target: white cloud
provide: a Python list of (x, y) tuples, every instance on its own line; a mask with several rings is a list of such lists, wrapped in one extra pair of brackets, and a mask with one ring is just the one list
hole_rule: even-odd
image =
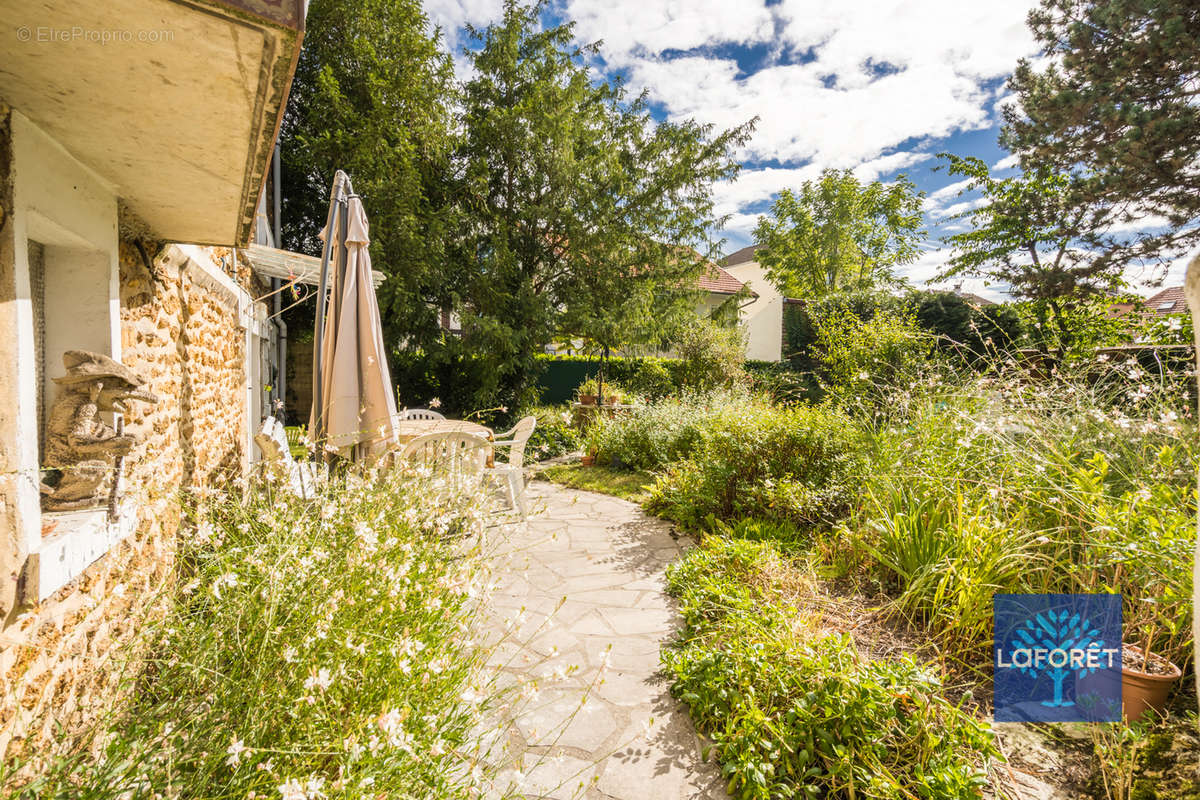
[(950, 218), (963, 213), (969, 211), (979, 208), (986, 203), (985, 198), (979, 197), (968, 200), (959, 202), (946, 207), (941, 213), (942, 218)]
[[(784, 186), (795, 186), (827, 167), (854, 169), (861, 179), (873, 179), (927, 158), (933, 142), (960, 132), (995, 125), (994, 104), (1013, 99), (988, 81), (1008, 76), (1018, 59), (1037, 50), (1024, 18), (1038, 0), (991, 0), (973, 3), (956, 0), (788, 0), (768, 7), (763, 0), (625, 0), (561, 0), (554, 10), (575, 21), (580, 42), (602, 41), (601, 53), (607, 70), (624, 72), (634, 92), (645, 88), (671, 119), (693, 119), (727, 129), (759, 116), (756, 132), (738, 156), (749, 163), (768, 162), (774, 166), (746, 170), (739, 181), (717, 186), (718, 212), (738, 215), (727, 230), (749, 232), (757, 215), (753, 211)], [(451, 46), (460, 49), (458, 30), (465, 21), (481, 27), (502, 16), (502, 0), (427, 0), (426, 12), (446, 30)], [(763, 66), (746, 75), (729, 55), (728, 47), (753, 46)], [(948, 196), (927, 201), (931, 209), (950, 201)]]
[(971, 182), (971, 179), (964, 179), (943, 187), (931, 193), (925, 198), (924, 207), (926, 211), (929, 211), (940, 208), (943, 204), (952, 199), (956, 199), (960, 193), (966, 189)]
[[(736, 180), (716, 184), (714, 188), (717, 215), (732, 214), (753, 204), (769, 200), (784, 189), (798, 190), (803, 182), (818, 179), (822, 167), (814, 162), (799, 167), (744, 169)], [(928, 159), (931, 154), (919, 152), (899, 152), (861, 163), (852, 170), (860, 181), (873, 181), (880, 176)]]
[[(991, 125), (988, 108), (994, 94), (980, 85), (983, 80), (1008, 75), (1018, 58), (1036, 50), (1023, 18), (1035, 0), (963, 3), (959, 0), (877, 0), (831, 4), (824, 0), (787, 0), (776, 6), (706, 0), (684, 5), (675, 0), (639, 0), (615, 13), (609, 0), (569, 0), (567, 11), (579, 21), (579, 35), (586, 40), (604, 39), (603, 55), (612, 65), (627, 69), (635, 86), (647, 88), (675, 118), (692, 117), (727, 127), (761, 115), (761, 123), (745, 154), (751, 159), (814, 160), (826, 166), (850, 167), (876, 157), (908, 139), (945, 136), (957, 130)], [(775, 57), (753, 75), (741, 75), (735, 62), (697, 53), (680, 58), (663, 58), (664, 50), (756, 43), (771, 46)], [(806, 63), (784, 64), (778, 57), (786, 47), (813, 55)], [(882, 74), (870, 66), (888, 65)]]
[(605, 57), (623, 64), (642, 56), (658, 54), (668, 50), (689, 50), (721, 43), (744, 44), (766, 41), (773, 36), (774, 26), (773, 15), (765, 5), (725, 0), (689, 0), (685, 4), (674, 0), (638, 0), (617, 5), (597, 0), (567, 0), (566, 15), (576, 21), (581, 38), (586, 41), (603, 39)]
[(931, 154), (923, 152), (899, 152), (877, 158), (860, 164), (852, 169), (854, 174), (860, 181), (873, 181), (885, 174), (896, 171), (932, 158)]
[(918, 260), (898, 270), (899, 274), (909, 280), (918, 289), (935, 289), (951, 291), (959, 284), (962, 291), (976, 294), (996, 302), (1004, 302), (1011, 299), (997, 285), (989, 285), (983, 277), (964, 276), (942, 281), (934, 281), (935, 276), (947, 265), (952, 251), (947, 248), (935, 248), (924, 252)]
[(1019, 162), (1019, 157), (1015, 154), (1009, 154), (995, 163), (991, 168), (991, 171), (995, 172), (1013, 168), (1018, 166)]
[(778, 168), (744, 169), (735, 181), (718, 183), (714, 187), (714, 198), (716, 202), (716, 214), (721, 215), (734, 213), (754, 203), (770, 199), (780, 191), (788, 188), (797, 190), (804, 181), (814, 179), (819, 176), (820, 168), (812, 164), (801, 167), (793, 168)]
[(739, 242), (743, 240), (749, 242), (756, 226), (760, 215), (756, 213), (739, 213), (731, 215), (722, 231), (727, 235), (733, 235)]

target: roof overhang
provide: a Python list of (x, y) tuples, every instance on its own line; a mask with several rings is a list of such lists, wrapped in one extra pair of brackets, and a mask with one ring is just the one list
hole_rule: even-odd
[[(254, 270), (264, 277), (281, 279), (285, 281), (315, 286), (319, 285), (321, 262), (319, 258), (290, 251), (273, 248), (261, 245), (251, 245), (241, 250)], [(372, 270), (372, 283), (377, 288), (384, 280), (386, 276), (382, 273)]]
[(304, 24), (304, 0), (40, 0), (0, 0), (0, 13), (10, 33), (0, 38), (0, 97), (32, 121), (109, 184), (117, 196), (161, 239), (206, 244), (236, 245), (248, 242), (253, 231), (254, 215), (300, 50)]

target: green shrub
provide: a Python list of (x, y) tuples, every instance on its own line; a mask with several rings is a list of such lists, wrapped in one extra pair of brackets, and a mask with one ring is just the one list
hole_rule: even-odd
[(638, 360), (638, 365), (625, 380), (629, 390), (636, 395), (650, 399), (656, 399), (664, 397), (678, 391), (679, 385), (662, 359), (653, 359), (649, 358)]
[(709, 516), (726, 520), (747, 517), (819, 527), (839, 520), (855, 497), (854, 482), (863, 464), (864, 440), (857, 427), (847, 416), (827, 406), (774, 407), (761, 403), (753, 407), (731, 405), (704, 422), (687, 457), (670, 464), (652, 489), (648, 507), (686, 527), (701, 528)]
[(528, 443), (526, 453), (527, 460), (539, 461), (556, 457), (579, 450), (582, 446), (584, 440), (573, 423), (569, 410), (564, 407), (538, 407), (526, 412), (536, 417), (537, 423)]
[(699, 442), (702, 432), (712, 426), (726, 409), (739, 409), (744, 413), (752, 414), (770, 409), (766, 403), (741, 390), (704, 393), (687, 393), (653, 402), (627, 413), (608, 418), (598, 418), (588, 433), (588, 444), (600, 463), (628, 469), (652, 470), (681, 459), (690, 454)]
[(477, 756), (479, 713), (485, 691), (473, 688), (482, 659), (467, 635), (479, 589), (474, 557), (463, 558), (462, 538), (478, 534), (483, 516), (476, 499), (458, 495), (441, 483), (395, 471), (377, 482), (332, 482), (314, 501), (262, 490), (207, 499), (196, 516), (197, 534), (184, 539), (178, 561), (178, 588), (165, 590), (166, 611), (159, 622), (148, 625), (123, 676), (134, 693), (128, 706), (112, 710), (91, 740), (43, 767), (36, 781), (5, 796), (114, 798), (123, 797), (267, 797), (296, 796), (465, 798), (478, 792), (469, 766)]
[(974, 360), (978, 357), (1012, 350), (1020, 346), (1023, 328), (1017, 311), (1006, 303), (977, 308), (960, 295), (945, 291), (913, 292), (908, 299), (915, 312), (915, 321), (921, 328), (934, 336), (938, 347), (945, 351)]
[(790, 798), (921, 798), (931, 800), (980, 797), (985, 763), (997, 754), (988, 728), (946, 701), (932, 672), (906, 657), (893, 661), (862, 660), (848, 636), (823, 634), (779, 589), (780, 556), (770, 544), (709, 538), (667, 573), (670, 592), (678, 597), (686, 627), (677, 646), (663, 651), (663, 661), (673, 681), (672, 692), (688, 705), (699, 730), (711, 738), (731, 795), (740, 800)]
[(861, 401), (874, 399), (878, 402), (878, 386), (896, 385), (903, 376), (910, 375), (922, 366), (932, 351), (932, 341), (920, 330), (911, 316), (880, 313), (865, 321), (847, 311), (821, 319), (816, 345), (822, 374), (832, 391), (843, 397)]
[(744, 379), (745, 342), (740, 328), (722, 326), (706, 320), (697, 320), (684, 326), (673, 342), (673, 348), (679, 359), (682, 388), (700, 391), (731, 387)]

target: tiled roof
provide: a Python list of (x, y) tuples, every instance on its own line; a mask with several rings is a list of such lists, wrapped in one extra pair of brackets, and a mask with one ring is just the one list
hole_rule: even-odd
[(979, 308), (996, 305), (997, 304), (993, 301), (976, 294), (969, 292), (956, 291), (955, 293), (969, 304)]
[(713, 263), (701, 277), (699, 282), (700, 288), (706, 291), (715, 293), (734, 294), (742, 288), (743, 283), (718, 266)]
[(1144, 308), (1149, 312), (1162, 315), (1187, 312), (1188, 308), (1183, 285), (1165, 288), (1144, 301)]
[(732, 266), (754, 260), (755, 252), (759, 249), (760, 245), (751, 245), (741, 249), (726, 257), (722, 263), (725, 266)]

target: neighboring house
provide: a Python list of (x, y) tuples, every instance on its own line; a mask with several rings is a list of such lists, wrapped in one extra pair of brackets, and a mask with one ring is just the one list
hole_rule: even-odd
[(1110, 318), (1116, 318), (1136, 313), (1143, 321), (1157, 317), (1165, 317), (1173, 315), (1189, 313), (1183, 286), (1174, 286), (1165, 288), (1144, 300), (1131, 302), (1126, 300), (1113, 303), (1107, 308), (1106, 315)]
[[(245, 477), (254, 453), (252, 435), (278, 393), (284, 328), (275, 320), (279, 281), (306, 267), (269, 245), (270, 215), (264, 201), (274, 146), (303, 33), (304, 0), (41, 0), (0, 0), (7, 33), (1, 38), (0, 107), (0, 375), (0, 575), (0, 750), (35, 749), (81, 730), (104, 705), (110, 651), (128, 639), (168, 578), (181, 522), (180, 501)], [(139, 439), (123, 462), (123, 491), (111, 517), (104, 506), (44, 512), (41, 491), (44, 441), (68, 350), (88, 350), (118, 361), (141, 378), (158, 400), (129, 402), (124, 430)]]
[(1183, 286), (1166, 287), (1145, 300), (1142, 305), (1143, 313), (1149, 315), (1164, 316), (1185, 313), (1189, 311)]
[(741, 323), (746, 333), (747, 345), (746, 358), (768, 361), (780, 361), (782, 357), (783, 323), (785, 299), (783, 295), (766, 276), (765, 271), (754, 258), (758, 245), (751, 245), (733, 253), (722, 262), (723, 270), (734, 279), (748, 286), (755, 295), (752, 300), (743, 305), (740, 315)]
[[(706, 270), (699, 280), (699, 288), (705, 293), (697, 310), (698, 315), (706, 318), (711, 316), (723, 305), (743, 291), (744, 283), (725, 269), (715, 264), (709, 264)], [(750, 296), (743, 302), (749, 302), (756, 296), (751, 289)]]
[(961, 282), (954, 285), (953, 289), (953, 293), (964, 300), (977, 310), (996, 305), (995, 302), (976, 294), (962, 290), (962, 284)]

